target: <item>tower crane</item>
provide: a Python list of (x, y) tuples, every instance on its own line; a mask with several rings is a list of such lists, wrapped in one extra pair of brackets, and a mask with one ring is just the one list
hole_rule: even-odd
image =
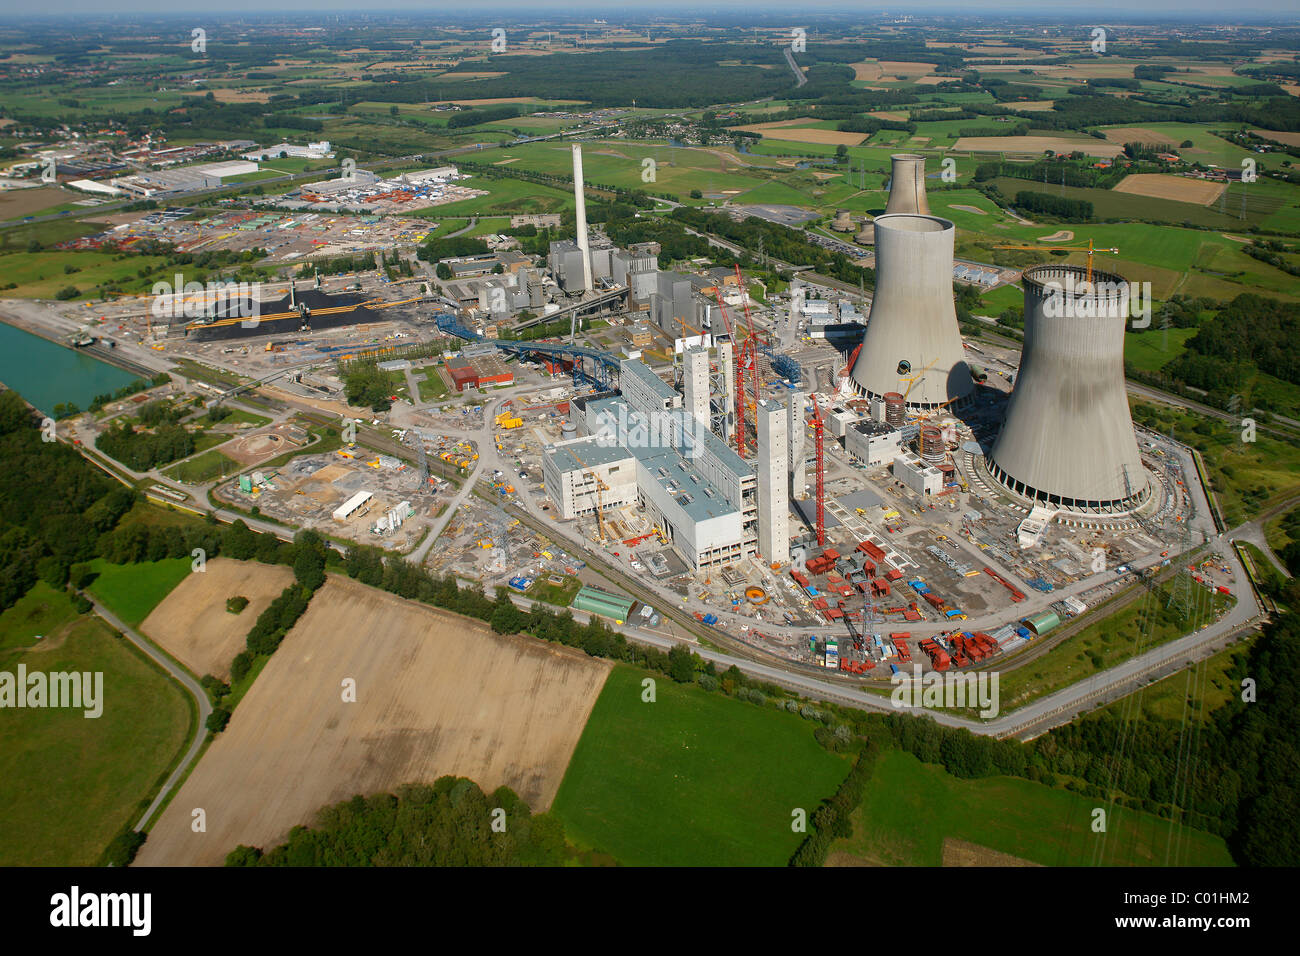
[(596, 515), (599, 540), (603, 543), (606, 539), (603, 522), (603, 497), (602, 492), (610, 490), (598, 473), (588, 468), (582, 460), (571, 448), (570, 454), (584, 470), (583, 474), (594, 479), (596, 484)]
[[(1083, 245), (1063, 245), (1008, 244), (994, 246), (994, 248), (1002, 249), (1031, 251), (1036, 250), (1040, 251), (1069, 250), (1084, 250)], [(1086, 249), (1087, 257), (1087, 282), (1092, 283), (1093, 265), (1093, 253), (1102, 252), (1116, 255), (1120, 252), (1118, 248), (1094, 248), (1093, 240), (1089, 239)]]
[(759, 343), (755, 333), (750, 310), (748, 304), (739, 263), (735, 263), (735, 270), (737, 284), (746, 320), (749, 337), (746, 344), (752, 361), (755, 408), (760, 398)]
[(733, 344), (733, 356), (735, 364), (736, 392), (736, 429), (737, 451), (741, 458), (745, 458), (745, 386), (744, 367), (742, 359), (742, 351), (728, 314), (719, 288), (715, 288), (715, 294), (725, 326)]

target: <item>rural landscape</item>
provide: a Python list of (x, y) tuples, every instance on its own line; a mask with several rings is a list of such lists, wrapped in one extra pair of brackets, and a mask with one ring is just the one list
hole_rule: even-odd
[[(154, 876), (217, 868), (223, 888), (246, 885), (236, 868), (497, 867), (1092, 868), (1156, 874), (1214, 867), (1216, 886), (1300, 859), (1300, 22), (1294, 10), (1146, 9), (1026, 13), (953, 2), (963, 13), (767, 7), (473, 10), (416, 5), (389, 11), (314, 10), (0, 11), (0, 677), (0, 865), (10, 876), (48, 867)], [(1248, 928), (1251, 909), (1217, 899), (1200, 914)]]

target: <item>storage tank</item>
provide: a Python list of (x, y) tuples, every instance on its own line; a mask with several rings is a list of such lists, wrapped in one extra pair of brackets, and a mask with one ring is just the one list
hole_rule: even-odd
[(907, 213), (929, 215), (930, 211), (925, 190), (925, 156), (918, 154), (903, 153), (891, 155), (891, 184), (886, 210), (886, 214)]
[(1024, 272), (1024, 347), (1016, 383), (1008, 403), (1004, 425), (987, 458), (991, 476), (1015, 494), (1038, 503), (1084, 512), (1126, 513), (1150, 496), (1150, 481), (1142, 465), (1127, 400), (1123, 363), (1123, 346), (1129, 306), (1129, 284), (1118, 275), (1094, 270), (1090, 286), (1084, 268), (1054, 264), (1033, 267)]
[(928, 410), (968, 396), (974, 387), (966, 362), (953, 300), (953, 259), (955, 227), (951, 221), (927, 215), (895, 214), (876, 218), (876, 288), (861, 348), (851, 374), (856, 387), (870, 397), (894, 391), (903, 393), (909, 409)]
[(571, 421), (566, 420), (562, 423), (561, 430), (561, 434), (562, 440), (566, 440), (578, 437), (576, 425)]

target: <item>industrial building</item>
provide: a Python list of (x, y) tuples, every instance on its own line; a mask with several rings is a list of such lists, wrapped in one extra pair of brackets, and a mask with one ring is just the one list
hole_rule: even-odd
[(234, 178), (259, 171), (257, 162), (227, 161), (163, 170), (148, 170), (112, 179), (109, 185), (129, 194), (145, 198), (156, 196), (218, 188)]
[(845, 436), (845, 448), (848, 453), (868, 467), (878, 467), (894, 460), (903, 450), (903, 432), (887, 423), (867, 420), (854, 422), (847, 430)]
[(623, 448), (602, 443), (597, 436), (585, 436), (545, 446), (543, 456), (543, 473), (546, 487), (560, 519), (567, 520), (595, 513), (597, 507), (614, 508), (634, 503), (637, 498), (636, 464), (633, 456)]
[(462, 392), (467, 388), (481, 388), (489, 386), (500, 386), (514, 384), (514, 372), (494, 353), (469, 356), (464, 355), (449, 357), (444, 360), (447, 371), (457, 391)]
[(893, 476), (911, 490), (922, 496), (930, 496), (940, 494), (943, 488), (943, 473), (937, 468), (914, 456), (900, 455), (894, 458), (892, 470)]
[(1124, 514), (1140, 506), (1151, 494), (1151, 483), (1142, 464), (1127, 401), (1123, 362), (1124, 335), (1129, 309), (1129, 286), (1120, 276), (1066, 265), (1042, 265), (1024, 271), (1025, 335), (1021, 363), (1001, 431), (986, 460), (990, 475), (1017, 498), (1048, 508), (1086, 514)]
[(870, 398), (899, 391), (909, 410), (924, 411), (947, 406), (970, 395), (975, 387), (965, 357), (954, 305), (952, 274), (955, 228), (950, 220), (925, 215), (895, 214), (876, 218), (877, 284), (867, 327), (851, 376), (853, 384)]
[[(708, 400), (708, 379), (700, 387), (692, 386), (691, 409), (683, 406), (683, 397), (639, 360), (621, 362), (619, 395), (588, 398), (572, 410), (582, 418), (575, 424), (590, 437), (575, 442), (577, 456), (587, 461), (583, 449), (601, 449), (595, 460), (603, 467), (635, 461), (635, 503), (692, 570), (726, 565), (767, 550), (771, 562), (788, 560), (788, 530), (787, 411), (784, 405), (764, 403), (770, 420), (759, 440), (776, 456), (768, 475), (761, 480), (752, 467), (709, 428), (708, 421), (700, 418), (702, 399)], [(547, 488), (562, 518), (567, 507), (577, 514), (578, 506), (565, 500), (570, 488), (586, 489), (580, 478), (582, 469), (559, 445), (547, 448)], [(697, 369), (708, 370), (707, 352), (700, 350), (689, 359)], [(614, 484), (605, 476), (612, 500), (622, 500), (627, 494), (613, 492)], [(590, 462), (588, 471), (604, 476)]]

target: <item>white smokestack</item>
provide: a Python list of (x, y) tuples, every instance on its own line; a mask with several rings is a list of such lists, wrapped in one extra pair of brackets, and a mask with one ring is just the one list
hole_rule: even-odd
[(573, 173), (575, 196), (577, 243), (582, 256), (583, 266), (583, 291), (590, 291), (593, 287), (591, 261), (585, 205), (584, 182), (581, 145), (576, 143), (572, 146), (573, 162)]

